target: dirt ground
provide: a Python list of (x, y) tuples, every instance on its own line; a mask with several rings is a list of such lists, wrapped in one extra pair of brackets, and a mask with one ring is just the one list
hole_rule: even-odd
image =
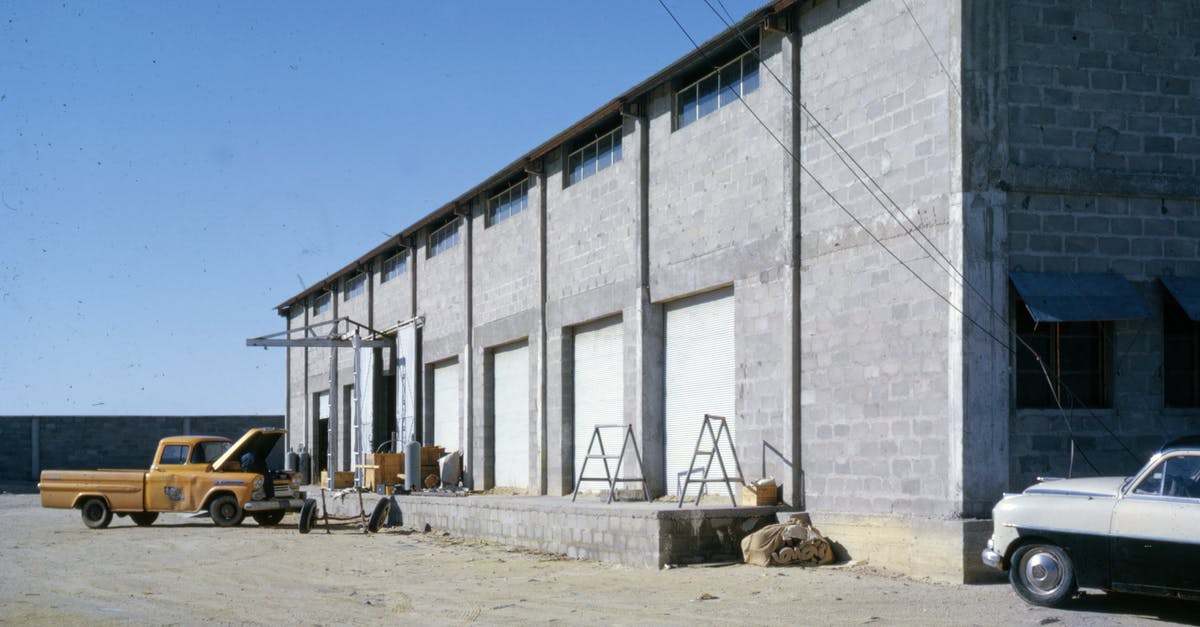
[(647, 570), (563, 558), (402, 527), (392, 527), (370, 536), (349, 525), (301, 536), (291, 515), (277, 528), (259, 527), (249, 520), (238, 528), (215, 528), (207, 518), (165, 514), (152, 527), (138, 528), (127, 518), (115, 518), (108, 530), (87, 530), (74, 510), (42, 510), (35, 494), (0, 494), (0, 624), (198, 624), (211, 622), (261, 624), (456, 624), (460, 623), (755, 624), (854, 625), (870, 623), (935, 625), (1129, 625), (1200, 620), (1200, 603), (1087, 596), (1068, 609), (1050, 610), (1028, 607), (1005, 585), (946, 585), (916, 581), (878, 571), (867, 565), (769, 569), (743, 565)]

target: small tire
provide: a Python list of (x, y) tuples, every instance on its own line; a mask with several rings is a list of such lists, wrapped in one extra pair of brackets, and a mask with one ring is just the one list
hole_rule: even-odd
[(143, 527), (152, 525), (157, 519), (160, 513), (156, 512), (139, 512), (129, 514), (130, 519), (138, 526), (143, 526)]
[(222, 527), (228, 527), (240, 525), (244, 518), (245, 514), (244, 510), (240, 507), (235, 497), (227, 494), (216, 498), (209, 505), (209, 510), (210, 516), (215, 524)]
[(87, 527), (94, 529), (102, 529), (107, 527), (110, 523), (114, 514), (104, 498), (94, 497), (88, 499), (82, 503), (80, 508), (82, 520)]
[(317, 518), (317, 511), (315, 499), (306, 499), (300, 511), (298, 526), (299, 533), (306, 534), (310, 532), (315, 525)]
[(1010, 581), (1016, 593), (1024, 600), (1033, 605), (1048, 607), (1059, 607), (1075, 594), (1077, 587), (1072, 560), (1065, 550), (1053, 544), (1030, 544), (1021, 547), (1015, 552), (1011, 561)]
[(286, 513), (283, 509), (263, 512), (253, 513), (252, 517), (257, 524), (261, 526), (274, 526), (280, 524)]
[(367, 530), (372, 533), (377, 533), (389, 517), (391, 509), (391, 500), (386, 498), (378, 501), (371, 514), (368, 520), (367, 526)]

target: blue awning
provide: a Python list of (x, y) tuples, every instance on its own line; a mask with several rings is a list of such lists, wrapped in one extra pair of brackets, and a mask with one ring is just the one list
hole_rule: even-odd
[(1193, 321), (1200, 321), (1200, 278), (1188, 277), (1160, 277), (1160, 279), (1172, 296), (1185, 312), (1189, 319)]
[(1109, 274), (1076, 274), (1011, 272), (1010, 277), (1033, 319), (1039, 322), (1099, 321), (1145, 319), (1153, 316), (1152, 311), (1132, 283), (1121, 276)]

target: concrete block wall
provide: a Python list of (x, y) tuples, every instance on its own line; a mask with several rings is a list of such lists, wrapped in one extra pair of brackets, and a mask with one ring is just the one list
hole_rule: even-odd
[[(167, 436), (193, 434), (223, 436), (235, 440), (252, 427), (282, 427), (284, 421), (283, 416), (0, 416), (0, 435), (6, 443), (5, 455), (0, 456), (0, 480), (17, 481), (35, 481), (42, 469), (86, 469), (111, 468), (148, 469), (160, 439)], [(284, 447), (277, 447), (271, 463), (282, 469)]]
[(375, 264), (371, 278), (374, 287), (371, 296), (372, 318), (381, 329), (412, 317), (412, 283), (414, 279), (415, 251), (410, 248), (402, 253), (407, 261), (406, 272), (387, 281), (383, 281), (382, 264), (392, 254), (384, 253)]
[[(961, 341), (962, 326), (943, 298), (954, 299), (952, 276), (936, 264), (905, 232), (914, 225), (953, 261), (961, 262), (961, 213), (954, 176), (957, 160), (954, 42), (956, 12), (940, 7), (909, 4), (930, 38), (927, 44), (900, 3), (860, 2), (820, 3), (801, 17), (800, 97), (814, 117), (802, 119), (801, 156), (809, 175), (801, 180), (801, 399), (803, 419), (800, 438), (808, 510), (939, 518), (963, 515), (961, 377), (953, 354)], [(906, 217), (895, 221), (854, 177), (820, 133), (819, 122), (888, 193)], [(951, 62), (949, 76), (940, 64)], [(833, 193), (832, 200), (816, 181)]]
[(417, 270), (417, 315), (424, 317), (425, 325), (422, 330), (423, 360), (426, 364), (458, 355), (466, 344), (466, 257), (468, 249), (467, 227), (464, 218), (458, 218), (459, 240), (457, 245), (431, 258), (426, 251), (429, 229), (424, 230), (418, 237), (418, 244), (415, 253)]

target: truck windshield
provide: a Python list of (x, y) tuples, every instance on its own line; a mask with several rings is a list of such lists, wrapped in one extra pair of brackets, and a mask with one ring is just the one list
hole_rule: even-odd
[(211, 441), (213, 442), (202, 442), (196, 445), (193, 449), (190, 463), (207, 463), (215, 461), (226, 451), (232, 446), (230, 442)]

